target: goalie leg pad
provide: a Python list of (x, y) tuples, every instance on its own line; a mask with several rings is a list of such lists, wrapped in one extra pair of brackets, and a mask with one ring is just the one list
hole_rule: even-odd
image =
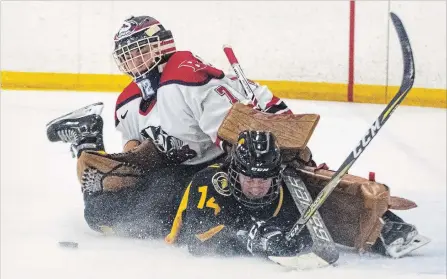
[[(389, 209), (393, 209), (393, 205), (402, 210), (412, 208), (416, 206), (414, 202), (401, 198), (394, 199), (390, 195), (389, 187), (383, 184), (360, 177), (348, 174), (346, 174), (326, 201), (319, 210), (335, 242), (350, 247), (354, 247), (359, 251), (365, 251), (370, 250), (372, 245), (376, 242), (380, 235), (383, 225), (380, 220), (384, 213)], [(330, 170), (314, 168), (314, 167), (297, 168), (303, 181), (307, 186), (312, 197), (315, 198), (331, 178), (335, 172)]]
[(125, 188), (131, 187), (137, 184), (139, 178), (143, 176), (144, 171), (136, 166), (132, 165), (109, 158), (105, 155), (98, 152), (88, 151), (83, 151), (77, 162), (77, 169), (78, 179), (81, 184), (82, 192), (86, 191), (89, 192), (108, 191), (115, 192)]
[(107, 154), (103, 152), (87, 151), (82, 152), (77, 162), (77, 173), (78, 179), (82, 186), (82, 190), (91, 192), (106, 191), (115, 192), (128, 187), (135, 187), (140, 179), (146, 174), (163, 167), (170, 166), (168, 162), (162, 156), (151, 141), (147, 140), (139, 145), (127, 152), (114, 154)]
[(258, 111), (241, 103), (235, 103), (230, 110), (218, 130), (218, 137), (234, 145), (236, 144), (240, 132), (247, 130), (269, 131), (276, 135), (278, 144), (281, 149), (301, 150), (305, 148), (319, 121), (320, 117), (318, 114), (271, 114)]

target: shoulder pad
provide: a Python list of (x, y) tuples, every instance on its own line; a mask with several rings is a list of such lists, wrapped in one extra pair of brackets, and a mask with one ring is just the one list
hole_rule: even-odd
[(212, 78), (216, 78), (220, 79), (224, 77), (224, 72), (210, 65), (205, 63), (195, 55), (188, 51), (178, 51), (170, 57), (163, 71), (160, 82), (160, 86), (174, 83), (179, 84), (194, 86), (202, 85), (208, 83)]
[(124, 105), (134, 99), (140, 97), (142, 97), (141, 91), (137, 84), (133, 82), (131, 82), (127, 87), (123, 89), (122, 93), (118, 96), (116, 103), (116, 110), (117, 110)]
[(117, 115), (117, 110), (129, 102), (137, 98), (142, 96), (141, 91), (137, 84), (133, 82), (131, 82), (127, 87), (123, 89), (122, 93), (118, 96), (116, 103), (115, 110), (115, 126), (117, 126), (119, 122)]

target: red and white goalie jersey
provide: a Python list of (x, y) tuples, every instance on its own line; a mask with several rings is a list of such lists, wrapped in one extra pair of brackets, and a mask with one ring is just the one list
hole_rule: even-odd
[[(203, 62), (189, 51), (177, 51), (163, 66), (162, 73), (158, 90), (155, 98), (148, 102), (143, 100), (139, 87), (133, 82), (122, 92), (117, 101), (115, 116), (116, 127), (122, 134), (124, 144), (130, 140), (137, 140), (141, 141), (147, 138), (151, 138), (160, 150), (170, 158), (182, 164), (198, 164), (210, 161), (223, 154), (220, 141), (217, 136), (217, 132), (223, 120), (229, 111), (233, 103), (238, 102), (248, 103), (250, 100), (246, 98), (242, 86), (234, 76), (227, 76), (220, 70)], [(257, 100), (257, 106), (263, 111), (276, 114), (283, 113), (291, 113), (290, 109), (265, 86), (253, 83), (251, 85)]]

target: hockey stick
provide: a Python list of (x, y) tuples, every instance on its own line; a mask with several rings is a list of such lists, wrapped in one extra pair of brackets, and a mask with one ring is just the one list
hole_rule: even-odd
[(239, 81), (243, 87), (247, 98), (251, 99), (252, 103), (255, 104), (255, 96), (253, 91), (249, 85), (248, 79), (246, 77), (239, 63), (238, 59), (237, 59), (231, 46), (227, 45), (224, 45), (223, 48), (227, 58), (236, 74)]
[(400, 19), (397, 15), (391, 12), (390, 15), (399, 38), (402, 51), (404, 67), (402, 82), (400, 87), (397, 93), (368, 130), (365, 136), (360, 141), (352, 152), (348, 156), (328, 183), (322, 190), (291, 229), (286, 235), (286, 239), (289, 240), (298, 234), (305, 226), (308, 221), (325, 201), (354, 163), (383, 126), (398, 106), (404, 99), (413, 86), (415, 75), (414, 61), (411, 47), (408, 36)]

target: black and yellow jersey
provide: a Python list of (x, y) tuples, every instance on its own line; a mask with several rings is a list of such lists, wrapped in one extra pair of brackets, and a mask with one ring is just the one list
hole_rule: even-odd
[(203, 165), (177, 165), (179, 166), (161, 168), (138, 179), (138, 183), (125, 188), (117, 192), (103, 192), (95, 194), (90, 194), (84, 191), (84, 217), (88, 225), (94, 230), (105, 233), (119, 236), (143, 238), (153, 238), (162, 239), (169, 233), (177, 211), (177, 206), (182, 197), (183, 191), (196, 173), (207, 167)]
[(286, 187), (281, 186), (278, 197), (271, 203), (260, 208), (253, 209), (245, 206), (237, 201), (230, 191), (226, 171), (222, 165), (211, 165), (194, 176), (191, 182), (184, 192), (181, 200), (170, 232), (165, 239), (168, 243), (186, 244), (191, 253), (198, 254), (242, 255), (247, 254), (244, 244), (239, 242), (236, 236), (239, 230), (248, 231), (255, 221), (264, 220), (275, 226), (285, 229), (290, 228), (299, 217), (299, 212), (295, 205), (291, 196)]

